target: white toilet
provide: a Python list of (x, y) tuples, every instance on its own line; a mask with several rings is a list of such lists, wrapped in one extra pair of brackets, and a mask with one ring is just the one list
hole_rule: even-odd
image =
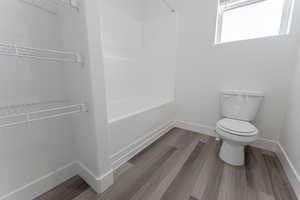
[(245, 153), (244, 149), (246, 145), (252, 143), (257, 139), (258, 130), (253, 124), (249, 123), (254, 120), (257, 113), (259, 109), (264, 96), (264, 92), (242, 91), (237, 91), (233, 90), (229, 91), (222, 91), (221, 95), (221, 99), (222, 115), (224, 118), (217, 122), (216, 127), (216, 131), (222, 140), (222, 145), (220, 150), (219, 157), (225, 162), (231, 165), (238, 166), (244, 165), (245, 161)]

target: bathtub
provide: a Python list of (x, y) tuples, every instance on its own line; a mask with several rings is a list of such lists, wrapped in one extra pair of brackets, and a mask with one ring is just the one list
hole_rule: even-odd
[(111, 146), (111, 158), (114, 168), (118, 167), (122, 164), (127, 161), (172, 128), (172, 123), (174, 115), (174, 107), (175, 105), (174, 100), (166, 98), (136, 97), (108, 103), (108, 128)]

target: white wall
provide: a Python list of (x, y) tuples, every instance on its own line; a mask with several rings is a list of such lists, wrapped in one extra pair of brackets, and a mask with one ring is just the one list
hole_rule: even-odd
[[(63, 86), (63, 70), (62, 65), (55, 62), (51, 62), (28, 59), (19, 59), (15, 57), (1, 56), (0, 65), (1, 63), (0, 84), (0, 106), (5, 106), (9, 104), (28, 103), (41, 101), (58, 100), (64, 99), (65, 95), (65, 89)], [(57, 16), (45, 12), (41, 10), (26, 4), (18, 0), (14, 0), (10, 1), (1, 1), (0, 14), (1, 19), (0, 30), (0, 42), (2, 43), (15, 44), (32, 47), (37, 47), (49, 49), (60, 49), (60, 33)]]
[[(33, 47), (68, 50), (82, 53), (84, 60), (84, 66), (72, 63), (68, 64), (60, 64), (56, 62), (42, 61), (12, 57), (1, 56), (0, 83), (0, 100), (1, 106), (17, 104), (58, 100), (69, 100), (75, 103), (87, 103), (89, 112), (76, 115), (46, 120), (18, 126), (0, 129), (0, 199), (20, 199), (29, 200), (79, 172), (97, 192), (102, 191), (112, 183), (112, 168), (109, 156), (109, 148), (107, 127), (105, 85), (104, 78), (104, 68), (102, 60), (102, 50), (99, 9), (98, 0), (80, 1), (80, 12), (69, 8), (63, 8), (57, 9), (57, 14), (51, 14), (39, 8), (23, 3), (19, 0), (0, 1), (0, 16), (2, 21), (0, 25), (0, 42), (4, 42)], [(78, 162), (80, 163), (81, 168), (73, 164)]]
[(64, 48), (68, 50), (81, 52), (84, 59), (84, 66), (69, 64), (65, 64), (65, 81), (67, 88), (67, 93), (69, 99), (78, 103), (82, 103), (86, 102), (88, 106), (88, 113), (83, 113), (79, 115), (72, 117), (72, 138), (74, 142), (73, 146), (75, 154), (74, 160), (80, 163), (84, 168), (84, 172), (79, 174), (98, 192), (101, 192), (112, 183), (112, 168), (109, 156), (109, 144), (107, 124), (106, 95), (104, 75), (104, 66), (103, 61), (100, 20), (100, 2), (96, 0), (84, 1), (80, 0), (80, 13), (73, 10), (61, 9), (60, 16), (60, 20), (61, 34)]
[[(298, 198), (300, 198), (300, 164), (299, 155), (300, 147), (299, 149), (300, 135), (299, 129), (300, 111), (300, 36), (298, 36), (298, 41), (295, 43), (298, 47), (296, 56), (294, 60), (295, 61), (291, 75), (290, 79), (289, 90), (288, 108), (286, 113), (286, 117), (284, 121), (284, 125), (281, 131), (279, 142), (282, 149), (279, 149), (279, 156), (293, 186)], [(295, 14), (294, 16), (295, 20), (294, 25), (297, 30), (298, 34), (300, 34), (300, 27), (298, 27), (300, 19), (300, 2), (296, 2), (295, 7)]]
[(100, 4), (98, 0), (90, 0), (84, 2), (85, 8), (85, 14), (87, 35), (86, 52), (88, 56), (86, 58), (86, 64), (89, 68), (88, 72), (89, 72), (90, 81), (89, 82), (91, 90), (90, 101), (90, 109), (93, 119), (95, 139), (97, 146), (97, 171), (96, 175), (97, 181), (100, 180), (100, 188), (98, 188), (97, 192), (102, 192), (108, 187), (112, 184), (113, 180), (112, 168), (110, 159), (109, 155), (110, 151), (109, 136), (108, 134), (107, 119), (106, 90), (104, 69), (104, 65), (102, 47), (101, 35), (102, 33), (100, 24), (101, 22), (101, 17), (99, 12), (101, 11)]
[[(74, 10), (61, 7), (59, 10), (59, 24), (61, 32), (61, 44), (63, 49), (67, 51), (80, 52), (84, 60), (84, 65), (71, 63), (65, 63), (63, 68), (64, 72), (64, 81), (66, 88), (67, 99), (75, 103), (87, 103), (89, 111), (88, 113), (82, 113), (79, 115), (75, 115), (71, 117), (72, 136), (70, 138), (72, 141), (74, 153), (74, 161), (79, 162), (90, 170), (96, 176), (100, 176), (99, 168), (97, 136), (95, 130), (95, 125), (93, 115), (93, 104), (91, 86), (91, 79), (89, 61), (89, 52), (88, 48), (86, 20), (85, 16), (84, 5), (82, 1), (80, 1), (80, 13)], [(105, 108), (103, 111), (103, 115), (107, 114)], [(104, 90), (99, 89), (99, 93), (104, 92)], [(101, 39), (100, 34), (98, 39)], [(98, 80), (101, 80), (100, 75)], [(99, 84), (103, 84), (101, 81)], [(99, 19), (97, 23), (99, 23)]]
[(278, 141), (279, 136), (285, 113), (288, 90), (291, 68), (293, 61), (295, 45), (295, 35), (293, 30), (290, 36), (271, 37), (238, 42), (229, 43), (218, 45), (214, 45), (217, 5), (217, 0), (209, 1), (187, 0), (177, 3), (179, 15), (179, 34), (178, 63), (176, 81), (176, 95), (178, 112), (177, 119), (183, 121), (190, 122), (214, 128), (215, 124), (220, 118), (219, 93), (221, 89), (233, 89), (262, 90), (266, 93), (264, 104), (260, 113), (256, 120), (256, 124), (260, 131), (260, 137), (272, 140)]
[[(70, 121), (68, 117), (63, 118), (47, 120), (11, 127), (0, 129), (0, 197), (51, 172), (68, 164), (73, 161)], [(3, 106), (26, 103), (39, 102), (66, 99), (66, 95), (63, 76), (64, 76), (63, 66), (55, 62), (42, 61), (4, 56), (0, 56), (0, 104)], [(60, 33), (58, 19), (56, 15), (52, 15), (34, 7), (22, 3), (18, 0), (8, 0), (4, 1), (0, 1), (0, 42), (36, 47), (52, 49), (61, 49), (60, 42)]]
[[(300, 116), (300, 53), (299, 51), (297, 62), (292, 78), (291, 90), (288, 110), (287, 115), (285, 120), (285, 124), (280, 137), (280, 143), (282, 147), (286, 153), (296, 171), (295, 172), (298, 176), (298, 180), (296, 180), (292, 178), (290, 179), (292, 183), (296, 186), (296, 181), (299, 187), (300, 187), (300, 163), (299, 154), (300, 150), (299, 146), (300, 138), (299, 124)], [(300, 196), (300, 188), (294, 188), (296, 193)], [(287, 171), (288, 175), (289, 173), (288, 169)]]

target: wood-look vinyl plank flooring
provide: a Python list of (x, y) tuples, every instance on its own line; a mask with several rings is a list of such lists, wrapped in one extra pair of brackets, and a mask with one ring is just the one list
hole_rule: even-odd
[(114, 184), (106, 191), (102, 195), (97, 195), (81, 178), (77, 176), (37, 198), (35, 200), (297, 200), (296, 196), (291, 186), (279, 160), (274, 153), (252, 147), (246, 147), (246, 162), (245, 166), (238, 167), (230, 166), (219, 159), (218, 154), (221, 142), (217, 141), (211, 137), (175, 128), (163, 136), (145, 149), (129, 161), (124, 164), (114, 172)]

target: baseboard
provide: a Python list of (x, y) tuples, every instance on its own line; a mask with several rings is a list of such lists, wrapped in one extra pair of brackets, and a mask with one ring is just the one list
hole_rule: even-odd
[(277, 155), (285, 171), (292, 186), (296, 194), (298, 199), (300, 199), (300, 176), (297, 171), (293, 165), (293, 164), (289, 158), (288, 155), (282, 146), (278, 142)]
[[(202, 134), (214, 137), (218, 137), (218, 136), (215, 131), (215, 129), (214, 127), (206, 126), (201, 124), (188, 122), (177, 120), (174, 121), (174, 126), (178, 128), (179, 128)], [(270, 140), (262, 138), (258, 138), (256, 142), (253, 143), (249, 146), (252, 146), (270, 151), (275, 152), (277, 148), (277, 142)]]
[(55, 187), (60, 184), (77, 174), (77, 167), (76, 163), (72, 163), (65, 165), (65, 166), (54, 171), (23, 186), (13, 191), (8, 194), (1, 197), (0, 196), (0, 200), (31, 200), (54, 188)]
[(263, 138), (258, 138), (255, 142), (250, 144), (250, 146), (256, 147), (262, 149), (267, 150), (272, 152), (276, 152), (277, 151), (277, 147), (278, 143), (275, 141)]
[(97, 178), (89, 169), (79, 162), (73, 162), (52, 172), (25, 185), (15, 190), (4, 196), (0, 197), (0, 200), (31, 200), (41, 195), (59, 185), (65, 181), (77, 175), (81, 177), (98, 193), (104, 192), (107, 188), (113, 184), (113, 170), (111, 170), (102, 176)]
[(217, 137), (217, 134), (215, 132), (215, 128), (208, 126), (203, 125), (196, 123), (189, 122), (177, 120), (175, 120), (174, 123), (174, 127), (179, 128), (190, 131), (197, 133), (202, 133), (200, 134), (208, 135), (213, 137)]
[(86, 166), (79, 162), (76, 162), (77, 166), (77, 174), (89, 184), (95, 191), (95, 192), (99, 193), (99, 194), (103, 192), (113, 184), (113, 169), (112, 169), (103, 175), (99, 177), (98, 177), (91, 172)]
[(116, 169), (129, 160), (148, 146), (154, 142), (159, 138), (169, 131), (174, 127), (173, 122), (169, 122), (165, 124), (154, 130), (142, 137), (132, 143), (118, 152), (114, 154), (111, 156), (112, 164), (113, 168)]
[[(113, 169), (99, 177), (95, 176), (86, 166), (79, 162), (75, 162), (71, 163), (29, 183), (1, 197), (0, 200), (31, 200), (37, 197), (76, 175), (80, 176), (98, 193), (102, 193), (113, 184), (113, 170), (119, 167), (162, 136), (175, 127), (215, 137), (217, 136), (213, 127), (206, 126), (199, 124), (175, 120), (164, 125), (152, 131), (145, 136), (137, 140), (112, 156), (111, 157)], [(272, 151), (276, 151), (291, 182), (296, 192), (299, 199), (300, 199), (300, 178), (284, 150), (280, 145), (273, 141), (265, 139), (257, 139), (259, 140), (252, 145), (254, 146)]]

